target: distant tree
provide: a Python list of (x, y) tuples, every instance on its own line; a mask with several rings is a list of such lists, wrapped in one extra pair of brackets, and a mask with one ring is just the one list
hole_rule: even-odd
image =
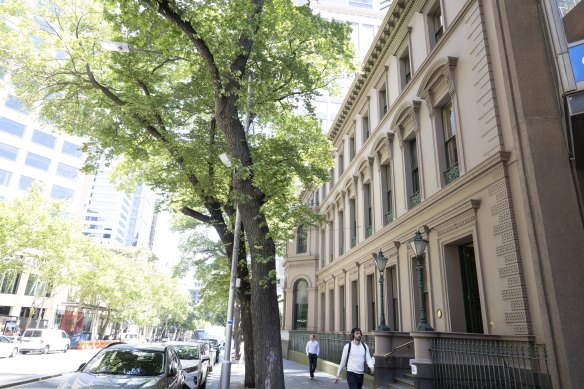
[(23, 196), (0, 202), (0, 273), (7, 272), (27, 274), (28, 278), (26, 293), (34, 297), (25, 326), (26, 328), (45, 300), (67, 284), (75, 270), (76, 264), (84, 259), (84, 248), (88, 241), (81, 233), (81, 228), (73, 219), (66, 217), (67, 205), (60, 201), (52, 201), (43, 194), (40, 187), (35, 186)]

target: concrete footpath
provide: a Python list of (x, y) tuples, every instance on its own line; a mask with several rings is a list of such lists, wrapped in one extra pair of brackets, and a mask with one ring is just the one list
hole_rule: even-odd
[[(335, 376), (316, 370), (314, 379), (312, 381), (309, 375), (308, 366), (302, 365), (292, 361), (284, 359), (283, 361), (286, 389), (314, 388), (323, 389), (343, 389), (347, 388), (347, 380), (341, 379), (338, 384), (335, 384)], [(231, 366), (231, 373), (230, 388), (236, 389), (240, 389), (244, 388), (244, 364), (235, 362)], [(221, 370), (221, 364), (217, 364), (210, 376), (206, 389), (219, 389), (219, 382)], [(363, 389), (368, 389), (364, 385)]]

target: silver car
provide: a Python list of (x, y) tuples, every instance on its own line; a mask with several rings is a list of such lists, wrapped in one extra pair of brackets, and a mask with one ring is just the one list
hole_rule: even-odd
[(157, 345), (134, 345), (122, 343), (115, 343), (101, 350), (87, 363), (80, 366), (79, 370), (58, 387), (63, 389), (100, 388), (117, 388), (182, 389), (184, 384), (184, 378), (180, 361), (176, 352), (172, 347)]
[(183, 370), (183, 374), (185, 377), (185, 384), (190, 389), (204, 389), (207, 383), (208, 369), (210, 362), (209, 355), (205, 355), (198, 342), (187, 342), (189, 341), (177, 342), (167, 342), (163, 344), (171, 346), (177, 351)]

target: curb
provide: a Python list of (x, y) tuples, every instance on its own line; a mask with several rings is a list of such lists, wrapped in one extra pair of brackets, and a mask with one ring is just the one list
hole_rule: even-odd
[(58, 374), (47, 375), (45, 376), (41, 376), (33, 378), (24, 379), (20, 381), (16, 381), (11, 383), (1, 384), (0, 385), (0, 389), (5, 388), (9, 388), (23, 385), (36, 382), (45, 380), (61, 376), (65, 373), (56, 373)]

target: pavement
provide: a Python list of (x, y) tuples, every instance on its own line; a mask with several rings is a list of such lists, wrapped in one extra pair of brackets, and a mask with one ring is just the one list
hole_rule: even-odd
[[(285, 383), (286, 389), (305, 389), (308, 387), (311, 389), (315, 388), (320, 389), (345, 389), (347, 386), (346, 380), (342, 379), (335, 385), (335, 376), (316, 370), (314, 380), (310, 379), (307, 365), (303, 365), (286, 359), (283, 360)], [(231, 366), (231, 370), (230, 389), (240, 389), (244, 388), (244, 383), (245, 365), (242, 363), (234, 362)], [(219, 389), (219, 380), (221, 372), (221, 368), (222, 364), (217, 364), (214, 368), (207, 385), (207, 389)], [(368, 389), (364, 385), (363, 389)]]

